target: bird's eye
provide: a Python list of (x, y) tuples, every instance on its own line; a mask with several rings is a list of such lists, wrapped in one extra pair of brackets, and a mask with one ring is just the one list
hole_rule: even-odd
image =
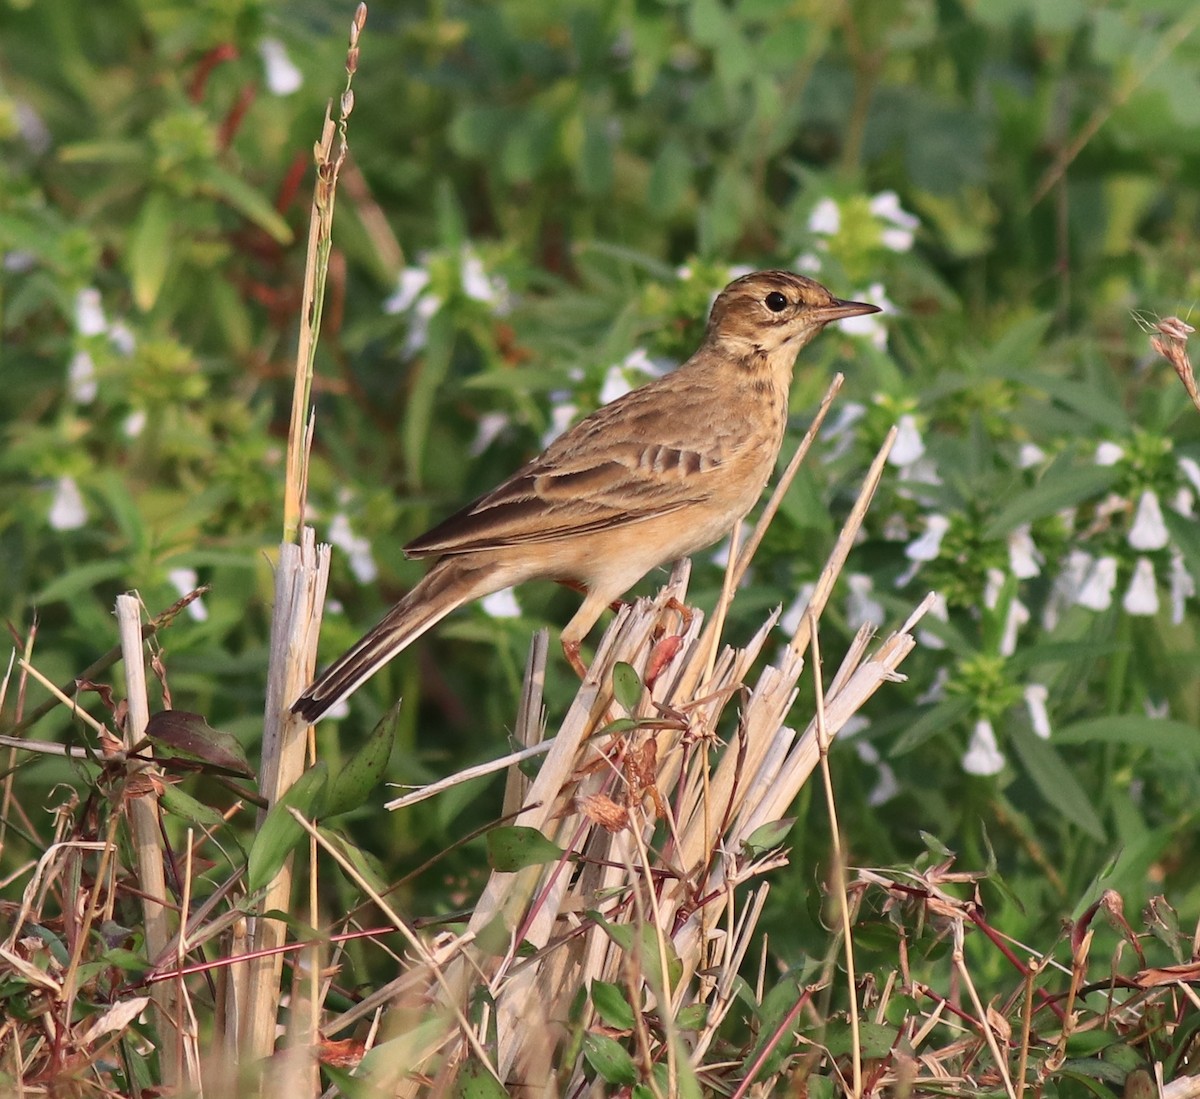
[(773, 312), (777, 313), (781, 312), (787, 307), (788, 303), (787, 299), (784, 294), (775, 291), (768, 294), (764, 300), (767, 307)]

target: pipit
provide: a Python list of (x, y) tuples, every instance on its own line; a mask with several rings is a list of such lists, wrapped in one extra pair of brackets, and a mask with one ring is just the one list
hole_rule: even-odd
[(427, 575), (371, 630), (312, 683), (291, 708), (309, 722), (316, 721), (410, 643), (459, 606), (499, 590), (538, 578), (562, 581), (586, 593), (582, 605), (561, 634), (564, 652), (581, 673), (580, 644), (602, 612), (656, 565), (691, 554), (724, 536), (754, 506), (775, 466), (786, 426), (790, 382), (797, 353), (830, 322), (879, 311), (874, 305), (838, 299), (814, 280), (784, 271), (762, 271), (732, 281), (714, 300), (702, 345), (681, 367), (594, 411), (492, 491), (463, 508), (405, 547), (407, 556), (437, 558)]

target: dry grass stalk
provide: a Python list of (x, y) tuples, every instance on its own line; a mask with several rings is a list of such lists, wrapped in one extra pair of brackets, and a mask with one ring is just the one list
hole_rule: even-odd
[[(326, 545), (317, 546), (311, 528), (302, 529), (300, 544), (283, 543), (276, 579), (259, 790), (272, 806), (296, 781), (305, 768), (309, 729), (290, 712), (289, 705), (311, 678), (315, 668), (317, 641), (328, 576), (330, 548)], [(282, 956), (277, 953), (255, 958), (236, 969), (227, 1028), (239, 1034), (243, 1055), (253, 1060), (268, 1056), (274, 1047)], [(291, 908), (291, 860), (267, 888), (257, 907), (258, 912)], [(287, 928), (280, 920), (256, 917), (251, 933), (252, 949), (257, 953), (283, 945)], [(243, 980), (245, 992), (239, 997), (238, 988)]]
[[(160, 778), (158, 768), (130, 760), (127, 770), (128, 782), (138, 788), (127, 793), (127, 809), (134, 846), (142, 903), (147, 954), (154, 959), (164, 953), (171, 938), (171, 909), (165, 880), (163, 835), (154, 780)], [(141, 600), (136, 594), (125, 593), (116, 599), (116, 610), (126, 681), (127, 715), (125, 725), (125, 748), (127, 752), (143, 741), (150, 716), (142, 641)], [(164, 1083), (172, 1087), (185, 1079), (183, 1068), (185, 1057), (179, 998), (171, 982), (163, 982), (153, 987), (161, 1069)]]
[[(809, 633), (803, 626), (756, 675), (755, 666), (767, 652), (778, 613), (771, 615), (744, 647), (725, 647), (710, 657), (710, 636), (698, 611), (686, 622), (677, 610), (686, 595), (689, 565), (683, 561), (658, 596), (623, 608), (603, 637), (590, 670), (524, 799), (516, 824), (540, 830), (579, 859), (491, 875), (464, 934), (445, 948), (440, 994), (428, 988), (444, 1007), (466, 1004), (482, 981), (497, 1014), (484, 1013), (478, 1036), (496, 1027), (499, 1077), (509, 1085), (547, 1080), (555, 1045), (547, 1038), (579, 989), (599, 979), (627, 988), (638, 1019), (643, 1008), (654, 1012), (664, 1035), (655, 1040), (639, 1029), (634, 1036), (645, 1066), (660, 1057), (669, 1065), (669, 1081), (698, 1067), (731, 1003), (736, 973), (749, 948), (768, 888), (765, 883), (740, 901), (735, 888), (787, 862), (783, 851), (754, 851), (745, 844), (758, 827), (781, 818), (821, 756), (816, 717), (800, 737), (788, 726)], [(824, 694), (823, 735), (832, 738), (879, 687), (892, 680), (914, 644), (912, 629), (931, 603), (927, 599), (903, 627), (868, 654), (871, 632), (862, 630)], [(812, 619), (819, 616), (882, 472), (890, 439), (875, 464), (814, 596)], [(540, 680), (546, 659), (535, 650), (530, 659), (519, 727), (524, 738), (540, 736)], [(617, 662), (632, 664), (645, 686), (636, 705), (626, 711), (611, 687)], [(710, 1008), (705, 1027), (685, 1044), (672, 1029), (679, 1010), (702, 1003)], [(597, 911), (616, 928), (643, 929), (645, 951), (621, 947), (587, 911)], [(500, 959), (480, 952), (471, 944), (500, 924), (509, 932), (509, 949)], [(727, 747), (712, 762), (728, 704), (740, 702)], [(660, 667), (663, 639), (678, 635), (682, 643), (673, 659)], [(617, 718), (636, 720), (640, 727), (605, 730)], [(511, 780), (509, 799), (526, 781)], [(743, 572), (750, 558), (741, 556), (734, 567)], [(583, 1078), (559, 1083), (573, 1091)]]
[[(360, 36), (366, 21), (367, 5), (359, 3), (352, 21), (346, 61), (346, 82), (340, 98), (337, 124), (327, 108), (321, 136), (314, 148), (316, 175), (310, 221), (286, 465), (283, 539), (277, 576), (265, 718), (260, 791), (273, 806), (303, 773), (310, 735), (303, 723), (290, 714), (289, 705), (313, 677), (330, 557), (328, 545), (317, 547), (312, 529), (303, 526), (308, 480), (308, 461), (314, 430), (310, 398), (332, 238), (333, 217), (339, 173), (347, 154), (346, 129), (354, 102), (352, 84), (358, 61)], [(265, 1058), (273, 1051), (283, 958), (280, 953), (260, 954), (283, 945), (287, 928), (280, 922), (255, 917), (249, 938), (257, 956), (232, 974), (226, 1031), (238, 1034), (243, 1055), (252, 1062)], [(292, 876), (290, 859), (261, 897), (258, 912), (291, 908)], [(294, 1016), (290, 1042), (311, 1050), (316, 1044), (315, 984), (310, 998), (299, 997), (308, 1007)], [(299, 1078), (274, 1079), (273, 1083), (280, 1092), (303, 1086)], [(297, 1068), (293, 1058), (287, 1067), (315, 1079), (315, 1063)], [(319, 956), (314, 947), (308, 963), (315, 982)], [(316, 910), (315, 877), (310, 884), (310, 908)]]

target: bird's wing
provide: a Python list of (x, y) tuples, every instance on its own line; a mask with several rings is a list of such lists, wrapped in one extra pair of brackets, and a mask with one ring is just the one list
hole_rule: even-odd
[(489, 493), (459, 511), (404, 548), (411, 558), (552, 541), (664, 516), (708, 497), (712, 475), (721, 466), (724, 448), (720, 433), (705, 433), (676, 403), (675, 414), (666, 419), (654, 383), (596, 411), (554, 442), (550, 448)]

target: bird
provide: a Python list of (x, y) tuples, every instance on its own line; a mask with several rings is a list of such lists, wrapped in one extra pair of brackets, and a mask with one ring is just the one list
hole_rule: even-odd
[(680, 367), (595, 410), (493, 489), (403, 547), (409, 558), (436, 558), (431, 568), (376, 626), (310, 684), (290, 708), (307, 723), (314, 723), (390, 660), (454, 609), (497, 591), (535, 579), (555, 579), (584, 593), (584, 600), (561, 634), (565, 656), (583, 678), (580, 644), (605, 610), (654, 567), (689, 555), (719, 540), (752, 509), (773, 472), (787, 422), (790, 384), (797, 355), (828, 323), (880, 311), (876, 305), (839, 299), (811, 278), (783, 270), (762, 270), (735, 279), (714, 298), (700, 348)]

